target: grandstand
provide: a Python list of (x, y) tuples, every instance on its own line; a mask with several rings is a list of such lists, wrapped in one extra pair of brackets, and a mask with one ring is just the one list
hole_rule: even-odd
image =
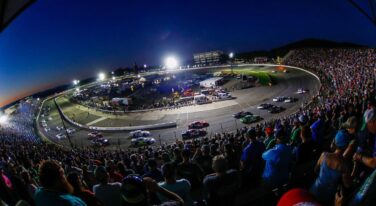
[[(158, 198), (145, 197), (148, 204), (160, 204), (168, 200), (185, 204), (230, 205), (275, 205), (279, 201), (286, 201), (284, 197), (280, 199), (290, 188), (301, 188), (298, 193), (313, 205), (326, 204), (333, 205), (336, 197), (337, 186), (343, 185), (347, 192), (346, 200), (356, 205), (372, 205), (375, 179), (374, 149), (375, 125), (375, 75), (376, 49), (306, 49), (294, 50), (285, 61), (284, 64), (307, 68), (318, 75), (322, 83), (319, 93), (308, 106), (302, 107), (298, 113), (290, 115), (248, 127), (243, 127), (233, 132), (218, 133), (213, 136), (194, 140), (180, 141), (167, 145), (148, 147), (143, 150), (119, 150), (115, 151), (97, 150), (88, 147), (68, 149), (41, 141), (35, 132), (33, 121), (39, 104), (36, 100), (22, 103), (7, 125), (1, 125), (1, 189), (0, 198), (10, 206), (23, 199), (28, 204), (43, 205), (43, 190), (36, 188), (40, 187), (53, 189), (62, 183), (54, 177), (49, 181), (57, 181), (52, 185), (43, 181), (43, 171), (53, 176), (54, 160), (60, 162), (60, 166), (68, 176), (68, 180), (73, 187), (69, 200), (58, 195), (53, 197), (56, 201), (60, 198), (70, 204), (74, 201), (79, 205), (121, 205), (123, 201), (130, 201), (131, 195), (156, 192)], [(129, 174), (137, 174), (144, 178), (145, 185), (137, 185), (140, 188), (129, 191), (127, 184), (135, 185), (138, 180)], [(111, 199), (100, 191), (106, 185), (111, 185)], [(336, 175), (327, 180), (328, 171)], [(360, 196), (359, 189), (369, 185)], [(232, 188), (230, 193), (223, 194), (228, 188)], [(175, 190), (176, 186), (186, 188), (182, 190)], [(81, 183), (77, 185), (77, 177)], [(175, 193), (165, 193), (169, 190)], [(37, 196), (32, 196), (36, 190)], [(351, 166), (356, 166), (354, 171)]]

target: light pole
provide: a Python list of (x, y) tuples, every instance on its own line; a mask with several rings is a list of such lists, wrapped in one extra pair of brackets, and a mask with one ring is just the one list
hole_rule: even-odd
[(229, 55), (230, 63), (231, 74), (233, 75), (234, 73), (233, 74), (233, 69), (232, 60), (234, 56), (234, 54), (232, 51)]

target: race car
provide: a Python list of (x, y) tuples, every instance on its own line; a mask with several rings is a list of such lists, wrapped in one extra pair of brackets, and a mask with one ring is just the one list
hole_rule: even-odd
[(268, 109), (269, 114), (270, 113), (279, 113), (283, 111), (284, 109), (285, 111), (285, 108), (277, 106), (274, 106)]
[(207, 132), (204, 130), (200, 130), (190, 129), (184, 132), (182, 132), (182, 139), (185, 140), (189, 139), (202, 137), (207, 135)]
[(188, 129), (201, 129), (207, 127), (209, 127), (209, 123), (204, 121), (195, 121), (193, 122), (188, 125)]
[(286, 97), (284, 101), (286, 103), (291, 103), (297, 101), (297, 98), (291, 97)]
[(103, 136), (100, 132), (96, 131), (89, 133), (88, 134), (88, 140), (92, 140), (103, 137)]
[(281, 96), (273, 98), (273, 102), (282, 102), (286, 99), (284, 98), (286, 97)]
[(301, 88), (299, 88), (297, 92), (297, 94), (303, 94), (308, 92), (308, 90)]
[(148, 131), (144, 130), (134, 130), (136, 131), (131, 131), (130, 134), (132, 138), (144, 137), (148, 137), (152, 134)]
[(66, 135), (62, 133), (58, 134), (56, 136), (57, 139), (62, 139), (66, 138)]
[(102, 138), (98, 138), (91, 141), (92, 145), (95, 147), (104, 147), (109, 145), (110, 144), (108, 139), (101, 137)]
[(248, 115), (240, 119), (240, 122), (246, 124), (248, 124), (256, 122), (261, 120), (261, 117), (257, 115)]
[(150, 137), (137, 137), (139, 138), (135, 138), (131, 140), (131, 145), (134, 146), (147, 146), (151, 145), (155, 143), (155, 139)]
[(246, 112), (243, 111), (233, 114), (233, 117), (237, 119), (241, 118), (248, 115), (252, 115), (252, 113), (247, 111)]
[(76, 130), (73, 128), (69, 128), (66, 130), (68, 134), (71, 134), (75, 132)]
[(56, 130), (59, 131), (63, 129), (63, 127), (61, 126), (56, 126)]
[(257, 105), (257, 109), (261, 109), (262, 110), (267, 109), (273, 106), (272, 104), (264, 103), (262, 105), (261, 103), (258, 107)]

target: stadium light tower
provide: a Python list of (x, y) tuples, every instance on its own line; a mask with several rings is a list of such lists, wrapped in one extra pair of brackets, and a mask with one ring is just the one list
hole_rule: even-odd
[(73, 80), (73, 84), (74, 86), (78, 85), (80, 81), (78, 80)]
[(8, 121), (8, 115), (4, 114), (0, 114), (0, 125), (3, 125), (7, 123)]
[(99, 73), (98, 76), (98, 80), (101, 81), (105, 80), (106, 77), (104, 73)]
[(177, 59), (173, 56), (170, 56), (166, 58), (165, 61), (165, 65), (168, 70), (172, 70), (178, 68), (179, 64)]
[(230, 62), (231, 74), (235, 74), (233, 72), (233, 63), (232, 65), (233, 61), (234, 53), (232, 52), (229, 53)]

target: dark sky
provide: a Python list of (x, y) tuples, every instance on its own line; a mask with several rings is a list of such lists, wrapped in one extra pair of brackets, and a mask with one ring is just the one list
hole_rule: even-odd
[(269, 49), (306, 38), (322, 38), (332, 40), (353, 42), (376, 47), (376, 27), (372, 24), (345, 0), (268, 0), (258, 1), (248, 0), (214, 1), (204, 0), (132, 0), (38, 0), (13, 21), (0, 36), (0, 106), (29, 93), (63, 83), (71, 82), (74, 78), (83, 78), (96, 75), (100, 71), (107, 71), (120, 66), (128, 66), (136, 62), (140, 64), (162, 64), (163, 57), (169, 54), (174, 54), (183, 60), (191, 58), (193, 53), (217, 49), (236, 52), (263, 49)]

